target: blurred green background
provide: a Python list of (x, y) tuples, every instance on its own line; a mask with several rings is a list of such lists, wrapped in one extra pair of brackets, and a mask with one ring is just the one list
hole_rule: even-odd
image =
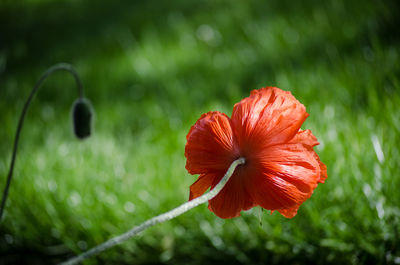
[(70, 108), (77, 95), (74, 79), (63, 71), (50, 77), (34, 99), (24, 125), (14, 177), (4, 218), (0, 226), (0, 264), (53, 264), (83, 251), (187, 200), (190, 186), (197, 178), (186, 173), (184, 153), (185, 135), (204, 111), (219, 110), (230, 115), (234, 104), (249, 94), (250, 90), (269, 85), (289, 90), (305, 105), (310, 116), (302, 127), (312, 130), (321, 143), (316, 149), (328, 169), (328, 181), (319, 186), (294, 219), (285, 219), (277, 213), (270, 214), (265, 211), (260, 219), (260, 208), (255, 208), (232, 220), (220, 220), (203, 205), (167, 223), (151, 228), (138, 237), (85, 262), (92, 264), (400, 264), (400, 156), (399, 152), (400, 132), (400, 6), (398, 1), (313, 1), (274, 0), (270, 1), (185, 0), (153, 1), (1, 0), (0, 5), (0, 188), (4, 187), (18, 118), (28, 94), (44, 70), (58, 62), (68, 62), (76, 67), (83, 81), (86, 94), (96, 111), (94, 136), (85, 141), (78, 141), (71, 135)]

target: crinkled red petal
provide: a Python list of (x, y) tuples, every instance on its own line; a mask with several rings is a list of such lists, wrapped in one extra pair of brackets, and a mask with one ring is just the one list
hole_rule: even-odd
[(218, 112), (210, 112), (202, 115), (200, 118), (192, 127), (187, 136), (187, 142), (185, 148), (185, 155), (187, 159), (186, 168), (190, 174), (198, 174), (211, 173), (219, 171), (224, 171), (228, 169), (230, 165), (237, 157), (238, 150), (234, 143), (233, 135), (229, 117), (222, 113)]
[[(256, 206), (251, 197), (248, 193), (245, 187), (246, 175), (245, 177), (246, 172), (239, 166), (228, 182), (222, 190), (218, 193), (216, 197), (209, 201), (209, 205), (208, 208), (213, 212), (220, 218), (232, 218), (240, 216), (240, 212), (251, 209), (252, 207)], [(214, 188), (221, 178), (215, 178), (212, 188)]]
[(304, 106), (291, 95), (293, 94), (274, 87), (268, 87), (252, 91), (251, 96), (242, 100), (234, 106), (232, 117), (232, 122), (235, 134), (237, 138), (240, 149), (246, 155), (250, 155), (269, 146), (285, 143), (291, 140), (299, 130), (302, 124), (308, 116)]
[(287, 218), (294, 218), (292, 217), (296, 216), (298, 209), (300, 205), (296, 205), (296, 206), (290, 208), (282, 209), (278, 210), (278, 212), (282, 215)]
[(193, 183), (190, 187), (190, 193), (189, 200), (191, 200), (200, 196), (204, 194), (207, 189), (214, 183), (214, 180), (216, 176), (217, 175), (210, 173), (206, 174), (204, 174), (200, 175), (196, 182)]
[(263, 174), (253, 176), (248, 183), (254, 192), (251, 194), (255, 202), (264, 208), (271, 210), (278, 210), (286, 217), (293, 217), (297, 212), (298, 207), (307, 199), (309, 198), (320, 181), (322, 176), (326, 175), (321, 168), (319, 159), (312, 147), (319, 143), (309, 130), (305, 131), (299, 131), (293, 139), (287, 143), (271, 146), (260, 152), (256, 158), (256, 166), (262, 168)]

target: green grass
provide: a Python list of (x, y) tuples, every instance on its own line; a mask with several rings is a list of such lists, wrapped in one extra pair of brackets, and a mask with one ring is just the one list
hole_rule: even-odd
[[(190, 186), (197, 178), (186, 173), (184, 153), (185, 137), (191, 126), (203, 112), (218, 110), (230, 114), (234, 105), (253, 90), (270, 84), (290, 91), (305, 105), (310, 116), (302, 127), (311, 129), (321, 143), (316, 150), (328, 168), (328, 180), (317, 188), (311, 198), (301, 206), (297, 217), (288, 220), (276, 213), (263, 212), (261, 220), (259, 207), (243, 213), (240, 218), (220, 220), (203, 205), (169, 222), (152, 228), (137, 237), (90, 260), (86, 264), (219, 264), (400, 264), (400, 175), (400, 150), (400, 57), (397, 3), (387, 1), (360, 3), (356, 1), (306, 1), (301, 4), (293, 1), (250, 1), (244, 2), (220, 1), (178, 1), (136, 3), (132, 1), (94, 2), (27, 0), (20, 4), (4, 0), (0, 5), (0, 31), (5, 42), (0, 42), (0, 178), (2, 188), (7, 174), (17, 120), (29, 91), (46, 68), (59, 61), (66, 61), (75, 65), (83, 80), (86, 93), (96, 111), (94, 136), (84, 142), (74, 139), (69, 118), (71, 105), (77, 95), (72, 78), (62, 72), (49, 78), (36, 97), (25, 122), (13, 181), (5, 215), (0, 228), (0, 263), (54, 263), (91, 247), (187, 200)], [(379, 145), (384, 157), (379, 159)]]

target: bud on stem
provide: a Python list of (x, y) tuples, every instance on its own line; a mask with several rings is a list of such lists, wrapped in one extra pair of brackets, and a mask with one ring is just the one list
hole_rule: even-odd
[(0, 205), (0, 223), (5, 208), (9, 190), (13, 174), (18, 146), (20, 136), (24, 119), (32, 100), (39, 88), (47, 78), (47, 77), (57, 71), (63, 70), (71, 74), (74, 78), (78, 89), (79, 97), (80, 97), (76, 102), (73, 107), (74, 131), (76, 136), (81, 139), (89, 136), (91, 131), (90, 130), (92, 110), (88, 101), (83, 99), (83, 87), (80, 79), (75, 69), (69, 64), (63, 63), (59, 63), (47, 69), (36, 83), (26, 101), (19, 119), (14, 142), (10, 166), (5, 185)]
[(75, 136), (80, 139), (84, 139), (90, 136), (91, 134), (91, 128), (93, 113), (92, 108), (90, 103), (87, 99), (83, 98), (78, 98), (74, 103), (72, 108), (72, 112), (73, 128)]

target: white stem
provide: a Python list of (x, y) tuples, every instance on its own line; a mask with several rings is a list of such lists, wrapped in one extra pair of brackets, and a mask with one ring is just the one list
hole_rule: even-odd
[(240, 158), (234, 161), (233, 161), (223, 178), (220, 181), (214, 188), (207, 193), (197, 198), (187, 202), (167, 212), (152, 218), (139, 225), (134, 227), (130, 230), (118, 236), (114, 237), (103, 243), (83, 253), (78, 256), (72, 258), (65, 262), (61, 263), (63, 265), (67, 265), (76, 264), (88, 258), (112, 247), (123, 242), (136, 235), (142, 231), (156, 224), (164, 222), (172, 219), (201, 204), (206, 202), (214, 198), (223, 188), (233, 174), (237, 166), (245, 163), (245, 158)]

